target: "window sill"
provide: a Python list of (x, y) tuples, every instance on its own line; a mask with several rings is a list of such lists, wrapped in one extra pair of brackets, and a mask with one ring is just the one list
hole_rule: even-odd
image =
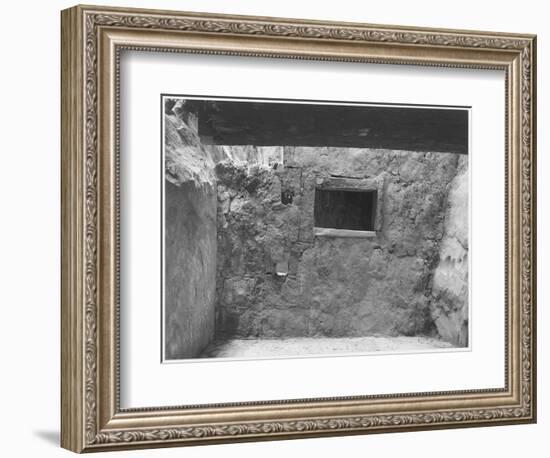
[(314, 235), (320, 237), (329, 237), (352, 238), (374, 238), (376, 235), (376, 231), (364, 231), (344, 229), (314, 227)]

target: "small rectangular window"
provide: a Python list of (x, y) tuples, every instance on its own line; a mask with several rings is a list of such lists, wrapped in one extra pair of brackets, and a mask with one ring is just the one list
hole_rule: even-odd
[(326, 228), (356, 231), (375, 231), (376, 206), (377, 202), (377, 190), (365, 190), (315, 189), (314, 224), (316, 228)]

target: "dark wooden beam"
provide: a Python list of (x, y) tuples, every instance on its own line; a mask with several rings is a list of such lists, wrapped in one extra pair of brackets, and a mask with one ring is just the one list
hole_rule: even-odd
[(212, 100), (208, 101), (190, 101), (198, 115), (199, 134), (203, 143), (223, 145), (290, 146), (327, 146), (396, 149), (418, 151), (449, 152), (463, 154), (468, 154), (468, 109), (448, 109), (413, 107), (311, 104)]

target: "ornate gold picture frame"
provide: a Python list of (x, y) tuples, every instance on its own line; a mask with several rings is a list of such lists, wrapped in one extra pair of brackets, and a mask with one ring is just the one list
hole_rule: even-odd
[[(536, 36), (528, 35), (282, 19), (86, 6), (78, 6), (62, 11), (62, 185), (62, 329), (61, 446), (79, 452), (246, 441), (524, 423), (536, 422), (536, 80)], [(122, 408), (120, 401), (120, 254), (119, 249), (120, 125), (120, 56), (125, 49), (138, 52), (179, 53), (438, 67), (503, 71), (505, 75), (505, 140), (505, 185), (501, 195), (505, 203), (504, 240), (505, 278), (504, 387), (359, 396), (343, 392), (339, 396), (182, 406), (175, 404), (156, 408)]]

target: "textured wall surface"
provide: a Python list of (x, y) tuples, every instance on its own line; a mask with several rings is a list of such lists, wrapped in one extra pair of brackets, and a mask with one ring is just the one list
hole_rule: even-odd
[(165, 358), (172, 359), (196, 357), (214, 338), (215, 311), (216, 241), (216, 191), (214, 178), (211, 172), (212, 162), (196, 142), (196, 138), (189, 136), (189, 129), (173, 116), (166, 116), (165, 121), (166, 148), (165, 215), (165, 248), (164, 252), (165, 272)]
[(457, 345), (464, 346), (468, 344), (468, 221), (469, 214), (468, 205), (468, 156), (462, 156), (459, 160), (459, 167), (458, 172), (451, 184), (445, 218), (445, 231), (440, 246), (439, 263), (434, 273), (433, 286), (432, 315), (440, 335), (444, 339)]
[[(217, 332), (223, 335), (243, 337), (405, 335), (438, 335), (431, 312), (433, 273), (438, 262), (450, 184), (455, 176), (460, 155), (448, 153), (422, 153), (402, 151), (331, 148), (284, 147), (284, 167), (251, 169), (228, 162), (217, 164), (216, 171), (218, 186), (218, 287)], [(381, 207), (381, 229), (373, 239), (315, 237), (313, 215), (315, 189), (332, 176), (382, 179), (384, 184), (378, 203)], [(287, 196), (285, 205), (281, 200), (282, 195)]]

